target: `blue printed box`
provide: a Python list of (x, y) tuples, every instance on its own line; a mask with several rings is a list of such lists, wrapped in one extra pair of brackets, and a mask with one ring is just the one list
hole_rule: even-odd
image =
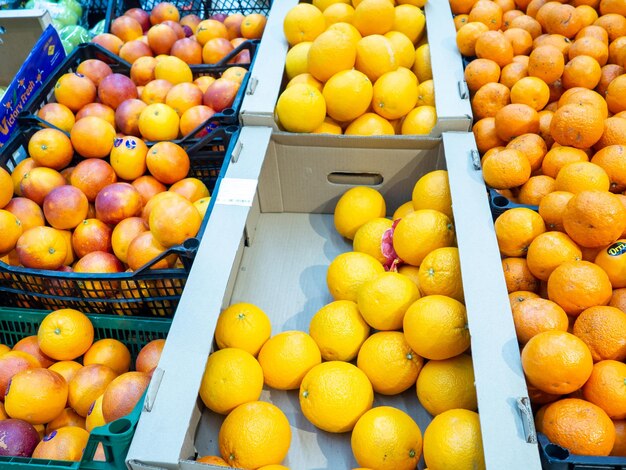
[(17, 116), (50, 74), (60, 65), (65, 58), (65, 53), (60, 39), (54, 27), (50, 24), (44, 31), (9, 86), (0, 102), (0, 148), (7, 142), (13, 129), (17, 123)]

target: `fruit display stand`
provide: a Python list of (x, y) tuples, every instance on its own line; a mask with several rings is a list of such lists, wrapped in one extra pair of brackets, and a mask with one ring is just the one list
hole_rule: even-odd
[[(467, 88), (463, 78), (463, 66), (461, 56), (456, 47), (454, 26), (451, 19), (452, 15), (448, 2), (442, 1), (428, 1), (424, 8), (426, 20), (426, 33), (430, 47), (431, 63), (434, 84), (437, 115), (437, 123), (430, 136), (440, 136), (443, 131), (468, 131), (471, 127), (471, 108)], [(242, 107), (240, 118), (243, 125), (267, 126), (278, 130), (274, 117), (274, 108), (278, 97), (283, 88), (283, 76), (288, 45), (283, 32), (283, 21), (288, 11), (300, 2), (296, 0), (286, 0), (275, 4), (269, 17), (261, 44), (257, 53), (257, 62), (253, 71)], [(414, 136), (409, 138), (396, 136), (394, 142), (402, 139), (415, 140)]]
[[(437, 168), (448, 168), (470, 331), (486, 468), (535, 469), (541, 468), (512, 319), (506, 314), (508, 302), (484, 184), (475, 162), (476, 154), (471, 133), (444, 133), (443, 138), (416, 140), (394, 149), (383, 147), (374, 139), (336, 146), (331, 136), (298, 137), (275, 133), (271, 128), (244, 126), (239, 138), (239, 159), (230, 165), (208, 226), (192, 270), (159, 365), (160, 381), (151, 383), (152, 409), (143, 412), (127, 460), (131, 468), (198, 468), (194, 455), (216, 454), (218, 431), (222, 417), (206, 410), (196, 396), (220, 310), (232, 303), (242, 301), (254, 303), (268, 313), (274, 332), (306, 328), (310, 317), (331, 299), (324, 282), (327, 266), (336, 255), (351, 248), (334, 230), (332, 214), (337, 198), (350, 186), (368, 184), (383, 193), (390, 211), (409, 198), (412, 186), (420, 175)], [(291, 468), (354, 468), (348, 434), (328, 434), (313, 427), (301, 416), (297, 403), (297, 393), (265, 390), (261, 399), (277, 404), (286, 413), (292, 428), (292, 443), (285, 464)], [(393, 399), (376, 395), (375, 404), (390, 404), (409, 411), (423, 430), (430, 419), (410, 391)]]
[[(10, 266), (0, 261), (0, 293), (0, 305), (33, 308), (73, 308), (95, 313), (110, 313), (122, 315), (144, 315), (173, 316), (187, 278), (200, 239), (210, 217), (215, 198), (210, 203), (197, 237), (186, 240), (184, 244), (170, 248), (169, 254), (177, 253), (183, 263), (183, 267), (160, 270), (150, 270), (148, 265), (134, 272), (103, 274), (67, 273)], [(234, 147), (239, 126), (227, 126), (214, 130), (195, 143), (187, 147), (191, 162), (190, 175), (201, 179), (213, 193), (217, 193)], [(0, 165), (10, 171), (19, 161), (34, 128), (25, 128), (16, 132), (0, 153)]]
[[(131, 442), (143, 403), (142, 399), (136, 406), (131, 414), (100, 427), (94, 428), (90, 436), (81, 461), (75, 462), (17, 457), (0, 457), (0, 467), (12, 469), (125, 469), (125, 457)], [(152, 318), (148, 319), (129, 319), (112, 316), (89, 315), (94, 328), (94, 336), (96, 340), (104, 338), (113, 338), (124, 343), (129, 350), (134, 361), (142, 347), (153, 340), (166, 338), (171, 324), (171, 319)], [(24, 309), (0, 308), (0, 343), (12, 346), (21, 339), (37, 333), (39, 325), (48, 312), (40, 310)], [(94, 456), (100, 443), (103, 447), (105, 461), (94, 461)]]

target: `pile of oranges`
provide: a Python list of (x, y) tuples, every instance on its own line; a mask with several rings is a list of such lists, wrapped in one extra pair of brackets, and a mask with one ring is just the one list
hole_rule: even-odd
[[(333, 220), (338, 233), (353, 243), (353, 250), (339, 255), (328, 266), (326, 281), (332, 301), (311, 315), (308, 332), (295, 330), (273, 334), (270, 319), (259, 307), (248, 303), (234, 303), (220, 314), (214, 334), (218, 350), (209, 355), (199, 393), (206, 407), (226, 416), (218, 435), (220, 456), (201, 456), (198, 461), (246, 469), (286, 469), (280, 465), (288, 453), (291, 440), (290, 420), (275, 405), (259, 400), (264, 386), (271, 390), (296, 391), (289, 399), (299, 402), (301, 414), (314, 426), (329, 433), (351, 432), (351, 447), (356, 461), (363, 469), (414, 470), (423, 454), (428, 469), (485, 468), (472, 361), (469, 351), (470, 341), (461, 277), (458, 248), (454, 246), (454, 231), (447, 173), (441, 169), (424, 175), (415, 185), (411, 199), (387, 219), (387, 206), (380, 192), (368, 187), (354, 187), (343, 194), (336, 206)], [(385, 397), (403, 394), (402, 402), (417, 400), (434, 418), (423, 432), (410, 414), (394, 406), (374, 406), (375, 393)]]
[(502, 213), (494, 223), (530, 396), (535, 408), (536, 429), (574, 454), (626, 456), (626, 395), (624, 388), (626, 349), (626, 194), (626, 2), (613, 0), (574, 0), (570, 1), (524, 0), (450, 0), (457, 28), (457, 44), (462, 54), (477, 58), (468, 64), (464, 74), (471, 93), (475, 121), (473, 131), (481, 156), (485, 183), (513, 201), (538, 207), (538, 212), (521, 206)]
[(285, 131), (295, 132), (363, 135), (429, 134), (437, 122), (429, 48), (425, 34), (424, 0), (392, 2), (388, 0), (355, 0), (343, 2), (316, 0), (312, 4), (302, 3), (292, 8), (285, 16), (283, 26), (285, 37), (290, 47), (286, 57), (285, 71), (288, 82), (276, 105), (276, 119)]
[[(91, 430), (129, 414), (142, 396), (158, 363), (165, 340), (152, 340), (141, 349), (135, 361), (135, 369), (131, 371), (131, 354), (128, 348), (117, 339), (105, 338), (94, 341), (94, 328), (88, 317), (79, 311), (68, 309), (61, 309), (48, 314), (42, 321), (36, 335), (23, 338), (11, 347), (0, 343), (0, 420), (10, 419), (24, 421), (35, 428), (41, 439), (32, 452), (32, 458), (80, 461)], [(99, 448), (95, 459), (104, 459), (103, 449)]]
[[(213, 15), (210, 19), (202, 19), (193, 13), (182, 16), (176, 5), (168, 2), (157, 3), (150, 12), (137, 8), (130, 9), (121, 16), (112, 21), (109, 33), (98, 34), (92, 41), (101, 45), (128, 62), (133, 64), (138, 58), (165, 55), (172, 55), (189, 64), (216, 64), (224, 59), (243, 43), (248, 40), (261, 38), (267, 21), (266, 15), (254, 13), (245, 16), (239, 13)], [(231, 63), (250, 63), (250, 54), (247, 49), (233, 56)]]

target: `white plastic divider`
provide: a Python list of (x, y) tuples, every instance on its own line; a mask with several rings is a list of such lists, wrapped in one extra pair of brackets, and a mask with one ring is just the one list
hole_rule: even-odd
[[(435, 90), (435, 97), (438, 121), (430, 136), (441, 136), (442, 132), (451, 131), (467, 131), (471, 129), (472, 115), (469, 93), (465, 84), (462, 58), (455, 42), (456, 33), (449, 3), (445, 0), (429, 0), (425, 6), (426, 26), (431, 58), (431, 65)], [(271, 127), (278, 130), (274, 117), (274, 110), (281, 88), (286, 56), (289, 46), (284, 36), (283, 27), (283, 20), (288, 11), (299, 2), (295, 0), (282, 0), (274, 2), (257, 55), (240, 113), (241, 125), (254, 125)]]
[(128, 467), (136, 469), (157, 468), (178, 468), (180, 459), (194, 454), (194, 432), (200, 418), (201, 408), (198, 404), (198, 392), (206, 361), (213, 344), (214, 331), (231, 275), (232, 267), (238, 265), (237, 257), (243, 242), (242, 236), (251, 205), (250, 187), (256, 185), (272, 129), (260, 127), (245, 127), (240, 133), (239, 140), (241, 148), (237, 162), (231, 162), (228, 174), (251, 183), (243, 185), (245, 189), (240, 193), (232, 189), (235, 185), (227, 177), (221, 183), (230, 195), (222, 196), (218, 193), (216, 203), (211, 214), (168, 335), (158, 368), (150, 384), (146, 401), (127, 458)]
[(528, 470), (541, 468), (535, 430), (513, 321), (496, 238), (480, 166), (480, 162), (473, 133), (444, 133), (443, 142), (448, 154), (446, 159), (450, 185), (467, 311), (471, 337), (471, 346), (486, 464), (487, 469)]

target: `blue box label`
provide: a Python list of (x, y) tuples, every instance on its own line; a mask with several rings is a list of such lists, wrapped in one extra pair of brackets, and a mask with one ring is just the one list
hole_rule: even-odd
[(17, 117), (36, 91), (40, 88), (49, 75), (54, 71), (65, 58), (65, 53), (60, 39), (54, 27), (50, 24), (42, 34), (8, 88), (0, 103), (0, 148), (9, 140), (11, 133), (17, 122)]

